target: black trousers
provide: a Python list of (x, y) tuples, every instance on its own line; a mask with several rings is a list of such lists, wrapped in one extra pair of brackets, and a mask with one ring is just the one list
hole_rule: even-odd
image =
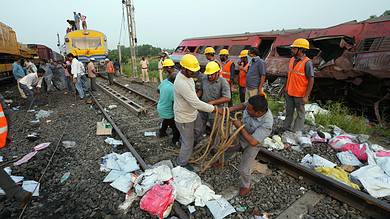
[(175, 123), (174, 118), (170, 119), (163, 119), (161, 127), (159, 131), (160, 135), (162, 135), (166, 134), (166, 130), (169, 128), (167, 127), (171, 128), (173, 136), (172, 141), (173, 143), (178, 142), (180, 138), (180, 134), (178, 129), (177, 128)]
[(239, 94), (240, 102), (243, 103), (245, 102), (245, 98), (246, 88), (245, 87), (241, 87), (240, 85), (239, 90)]
[(113, 80), (114, 74), (112, 73), (106, 73), (108, 74), (109, 84), (109, 85), (113, 85)]

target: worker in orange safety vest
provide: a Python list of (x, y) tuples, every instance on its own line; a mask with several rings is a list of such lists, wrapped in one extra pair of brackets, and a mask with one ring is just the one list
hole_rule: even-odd
[[(16, 184), (7, 172), (2, 168), (0, 168), (0, 186), (5, 192), (9, 199), (15, 198), (19, 202), (21, 207), (23, 207), (28, 203), (32, 196), (32, 193), (26, 191)], [(5, 103), (4, 99), (2, 95), (0, 95), (0, 148), (4, 148), (11, 139), (9, 131), (10, 119), (10, 115), (8, 106)]]
[(239, 55), (240, 59), (240, 61), (238, 64), (239, 73), (238, 78), (239, 92), (240, 102), (243, 103), (245, 102), (246, 84), (246, 75), (248, 71), (249, 64), (248, 59), (248, 50), (242, 50)]
[[(234, 81), (235, 63), (231, 60), (229, 60), (229, 51), (226, 49), (221, 49), (219, 53), (219, 55), (221, 62), (222, 67), (221, 65), (220, 77), (224, 78), (228, 83), (229, 84), (231, 93), (235, 92), (236, 91), (233, 86), (234, 85)], [(232, 98), (228, 105), (231, 106), (232, 106)]]
[(301, 131), (304, 127), (305, 116), (305, 112), (304, 105), (307, 103), (313, 87), (314, 81), (314, 73), (313, 64), (311, 60), (305, 55), (306, 50), (310, 49), (308, 40), (300, 38), (295, 40), (291, 46), (291, 51), (293, 56), (290, 60), (289, 64), (289, 68), (286, 83), (284, 87), (286, 104), (286, 118), (284, 122), (284, 129), (290, 130), (292, 125), (295, 109), (297, 112), (297, 116), (295, 119), (292, 131), (296, 132)]

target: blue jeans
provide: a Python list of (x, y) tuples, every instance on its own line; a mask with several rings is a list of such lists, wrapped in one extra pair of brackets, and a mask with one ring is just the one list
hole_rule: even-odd
[(86, 76), (84, 75), (79, 76), (81, 75), (77, 76), (76, 88), (79, 94), (80, 98), (82, 98), (83, 99), (85, 95), (85, 91), (89, 90), (88, 89), (86, 85)]

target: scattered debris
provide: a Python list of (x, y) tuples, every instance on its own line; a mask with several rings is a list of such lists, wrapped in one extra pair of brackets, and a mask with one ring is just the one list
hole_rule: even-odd
[(255, 172), (255, 171), (262, 174), (267, 175), (273, 174), (272, 173), (272, 171), (268, 168), (267, 164), (263, 164), (259, 162), (256, 159), (253, 163), (252, 161), (251, 167), (250, 170), (251, 168), (251, 173)]
[(42, 150), (48, 147), (51, 143), (42, 143), (38, 145), (33, 148), (33, 151), (27, 154), (20, 159), (18, 161), (14, 162), (14, 166), (17, 166), (27, 162), (33, 157), (37, 154), (37, 152)]
[(345, 152), (340, 152), (336, 154), (336, 155), (340, 161), (343, 165), (357, 166), (361, 166), (363, 165), (356, 157), (351, 151), (343, 151)]
[(100, 122), (97, 122), (97, 128), (96, 135), (101, 136), (113, 135), (112, 134), (112, 125), (104, 119)]
[(332, 178), (338, 181), (350, 186), (355, 189), (360, 190), (359, 186), (356, 184), (350, 181), (348, 173), (339, 167), (334, 167), (336, 168), (330, 167), (317, 167), (316, 166), (315, 171)]
[(248, 207), (246, 206), (240, 206), (242, 205), (238, 206), (235, 208), (237, 212), (240, 212), (241, 213), (246, 211)]
[(76, 146), (76, 142), (74, 141), (62, 141), (63, 146), (66, 148), (74, 148)]
[(30, 121), (30, 123), (33, 127), (38, 126), (39, 126), (40, 122), (39, 120), (34, 120)]
[(60, 182), (61, 184), (65, 182), (70, 176), (70, 172), (65, 172), (67, 173), (64, 173), (60, 180)]
[(195, 206), (189, 205), (188, 204), (188, 209), (190, 214), (194, 213), (196, 211)]
[(119, 209), (122, 213), (123, 214), (127, 214), (128, 210), (131, 207), (132, 203), (139, 197), (131, 190), (130, 190), (126, 193), (125, 200), (125, 201), (119, 205)]
[(164, 185), (157, 184), (152, 187), (142, 198), (140, 202), (140, 208), (145, 211), (152, 215), (157, 216), (161, 219), (167, 217), (172, 209), (173, 203), (175, 199), (173, 194), (174, 190), (173, 186), (169, 183), (167, 184), (162, 184)]
[(265, 139), (262, 145), (270, 149), (281, 150), (285, 148), (285, 147), (280, 136), (276, 135), (272, 136), (272, 139), (268, 137)]
[(4, 102), (7, 104), (12, 104), (13, 102), (13, 100), (11, 99), (4, 99)]
[(109, 109), (111, 110), (117, 108), (117, 105), (109, 105), (108, 108)]
[(121, 140), (117, 140), (113, 138), (109, 137), (108, 136), (105, 140), (105, 144), (106, 143), (110, 145), (114, 148), (117, 148), (118, 145), (123, 145), (123, 142)]
[(144, 132), (144, 136), (147, 137), (156, 137), (157, 136), (156, 132)]
[(20, 106), (14, 106), (16, 107), (12, 107), (12, 111), (16, 112), (19, 111), (20, 111)]
[(39, 196), (39, 193), (40, 183), (37, 182), (33, 180), (25, 180), (27, 181), (23, 181), (22, 188), (27, 191), (33, 193), (32, 196)]
[(344, 170), (349, 173), (353, 172), (355, 169), (355, 167), (351, 165), (341, 165), (340, 167)]
[(0, 162), (3, 162), (3, 156), (0, 156)]
[(28, 139), (30, 141), (35, 141), (39, 139), (40, 137), (40, 135), (38, 133), (34, 132), (32, 133), (27, 135), (26, 139)]
[(355, 171), (351, 173), (351, 176), (360, 181), (360, 182), (370, 195), (376, 198), (385, 197), (390, 195), (390, 176), (385, 173), (382, 168), (377, 165), (368, 165), (363, 167), (362, 167)]
[(39, 120), (42, 118), (46, 118), (50, 116), (53, 111), (49, 110), (50, 111), (40, 110), (39, 110), (35, 116), (36, 119)]
[(336, 166), (336, 164), (314, 153), (312, 157), (310, 154), (306, 154), (304, 158), (301, 160), (301, 164), (309, 168), (323, 167), (327, 167), (332, 168)]
[(227, 216), (231, 214), (236, 212), (236, 211), (232, 205), (225, 199), (224, 198), (220, 198), (220, 199), (210, 201), (206, 203), (207, 206), (214, 217), (216, 219), (222, 219)]

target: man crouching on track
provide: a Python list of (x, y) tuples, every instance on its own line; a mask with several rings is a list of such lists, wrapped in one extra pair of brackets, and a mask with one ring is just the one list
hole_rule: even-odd
[(250, 194), (251, 176), (250, 168), (252, 162), (254, 162), (257, 155), (260, 150), (260, 146), (264, 139), (271, 134), (273, 123), (273, 119), (272, 112), (268, 109), (268, 105), (267, 101), (263, 95), (256, 95), (249, 98), (248, 102), (235, 106), (230, 107), (230, 112), (241, 110), (244, 110), (243, 115), (242, 122), (238, 120), (232, 120), (234, 126), (238, 128), (245, 124), (244, 128), (240, 131), (239, 138), (239, 145), (228, 150), (228, 153), (240, 150), (242, 150), (242, 154), (239, 169), (241, 179), (240, 182), (240, 190), (239, 192), (240, 196), (246, 196)]
[(194, 145), (200, 142), (201, 133), (195, 124), (200, 121), (198, 110), (206, 112), (211, 112), (220, 111), (217, 107), (199, 100), (195, 90), (195, 84), (193, 78), (196, 77), (196, 74), (200, 69), (199, 63), (195, 56), (187, 54), (182, 57), (180, 62), (181, 70), (177, 75), (174, 84), (174, 115), (176, 124), (181, 136), (181, 147), (179, 155), (177, 159), (177, 164), (190, 170), (194, 170), (188, 162), (192, 154)]
[(180, 134), (176, 126), (174, 118), (173, 106), (174, 98), (174, 89), (173, 84), (175, 80), (176, 75), (176, 71), (174, 67), (174, 62), (170, 59), (166, 59), (162, 62), (163, 70), (169, 75), (166, 79), (162, 81), (158, 88), (158, 92), (160, 96), (157, 106), (157, 110), (161, 119), (163, 120), (161, 126), (159, 130), (159, 137), (163, 137), (167, 136), (166, 130), (169, 126), (171, 128), (173, 136), (172, 139), (172, 146), (176, 146), (180, 138)]

